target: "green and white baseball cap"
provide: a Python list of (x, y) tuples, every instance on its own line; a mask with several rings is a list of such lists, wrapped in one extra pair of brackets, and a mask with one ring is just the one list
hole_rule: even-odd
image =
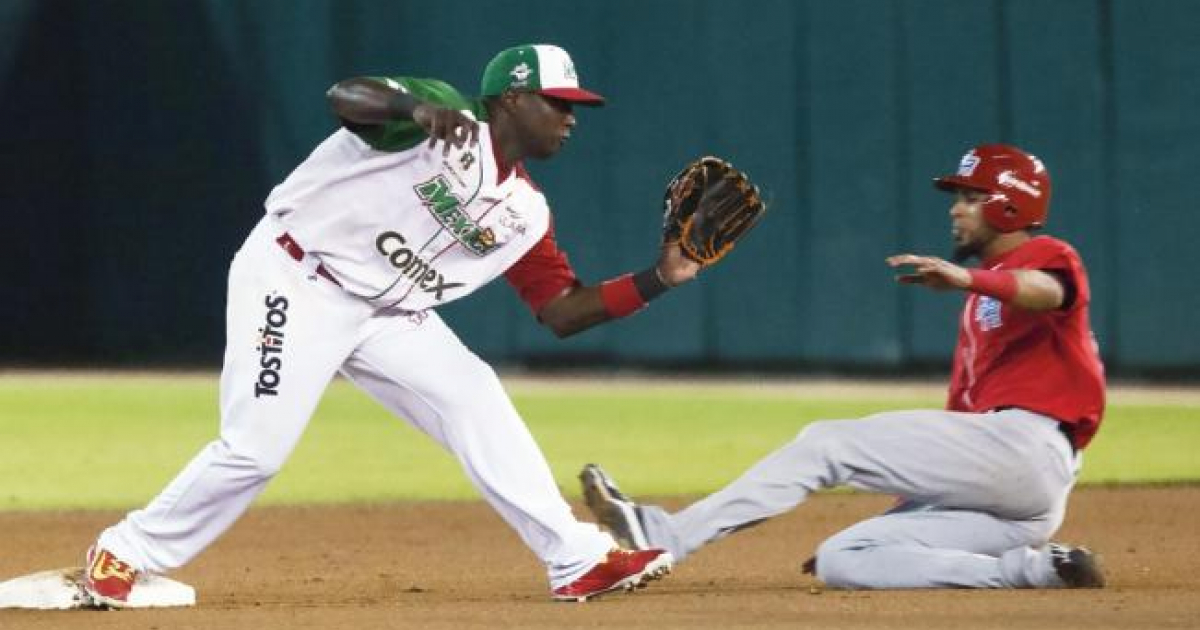
[(510, 90), (528, 91), (583, 105), (600, 106), (604, 104), (603, 97), (580, 87), (574, 64), (567, 52), (560, 47), (546, 44), (534, 44), (514, 47), (501, 51), (489, 63), (484, 71), (481, 82), (481, 96), (496, 96)]

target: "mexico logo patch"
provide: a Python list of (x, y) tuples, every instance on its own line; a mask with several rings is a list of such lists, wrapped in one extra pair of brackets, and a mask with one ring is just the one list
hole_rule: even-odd
[(481, 256), (489, 253), (498, 247), (494, 232), (489, 228), (482, 228), (463, 210), (461, 201), (450, 192), (450, 187), (443, 174), (437, 176), (412, 188), (435, 219), (445, 228), (467, 249), (473, 253)]

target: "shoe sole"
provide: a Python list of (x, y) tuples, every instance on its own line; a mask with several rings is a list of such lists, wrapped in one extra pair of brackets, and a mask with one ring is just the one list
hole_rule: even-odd
[(629, 549), (644, 550), (651, 548), (644, 531), (640, 528), (640, 520), (633, 503), (623, 498), (612, 481), (598, 466), (588, 465), (580, 475), (586, 505), (603, 525), (610, 530), (622, 546)]
[(672, 572), (673, 555), (665, 552), (645, 566), (641, 572), (626, 577), (606, 589), (583, 595), (564, 596), (556, 595), (552, 596), (555, 601), (583, 603), (598, 598), (603, 595), (617, 591), (631, 592), (636, 589), (645, 588), (649, 583), (664, 578)]
[(120, 610), (128, 607), (129, 602), (103, 596), (98, 594), (91, 589), (85, 586), (83, 590), (88, 598), (92, 601), (90, 606), (85, 606), (85, 608), (110, 609)]

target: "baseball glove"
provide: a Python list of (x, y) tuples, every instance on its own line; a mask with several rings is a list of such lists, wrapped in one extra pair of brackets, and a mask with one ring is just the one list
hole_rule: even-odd
[(746, 175), (722, 159), (707, 155), (689, 164), (668, 183), (664, 197), (663, 244), (678, 244), (687, 257), (704, 265), (714, 264), (730, 252), (738, 240), (757, 223), (766, 209), (758, 188), (751, 183)]

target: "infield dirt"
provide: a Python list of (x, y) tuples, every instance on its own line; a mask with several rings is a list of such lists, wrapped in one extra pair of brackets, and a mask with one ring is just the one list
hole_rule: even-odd
[[(626, 628), (901, 628), (905, 630), (987, 628), (1025, 629), (1200, 628), (1200, 526), (1200, 486), (1084, 489), (1077, 491), (1059, 539), (1091, 546), (1102, 554), (1109, 573), (1110, 588), (1084, 591), (839, 591), (822, 589), (817, 581), (800, 573), (799, 565), (825, 536), (889, 506), (887, 497), (852, 494), (823, 494), (789, 514), (715, 544), (676, 567), (674, 575), (637, 593), (615, 595), (587, 604), (551, 603), (541, 567), (509, 528), (483, 502), (411, 503), (364, 506), (252, 509), (226, 537), (172, 577), (196, 586), (200, 605), (192, 609), (103, 612), (0, 611), (0, 629), (101, 628), (270, 630), (288, 628)], [(121, 516), (112, 512), (0, 513), (0, 579), (76, 564), (97, 531)]]

